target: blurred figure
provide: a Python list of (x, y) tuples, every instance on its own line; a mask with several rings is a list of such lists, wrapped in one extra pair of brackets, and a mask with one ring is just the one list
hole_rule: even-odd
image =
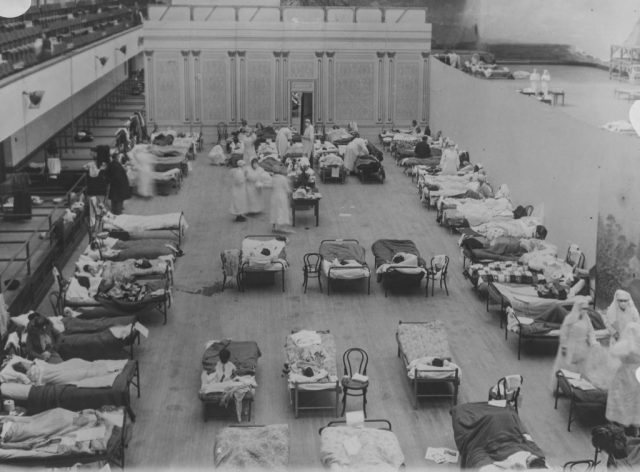
[(279, 155), (282, 160), (286, 154), (289, 148), (290, 142), (292, 139), (292, 130), (286, 126), (282, 126), (278, 131), (276, 135), (276, 147)]
[(115, 153), (111, 157), (111, 162), (102, 165), (101, 172), (107, 181), (109, 185), (108, 197), (111, 203), (111, 212), (116, 215), (122, 214), (124, 201), (131, 198), (131, 191), (129, 186), (129, 182), (126, 171), (121, 163), (119, 154)]
[(540, 85), (541, 77), (539, 73), (535, 67), (529, 77), (530, 81), (530, 87), (535, 95), (537, 95), (540, 91)]
[(306, 157), (311, 161), (312, 159), (313, 146), (315, 141), (315, 131), (310, 119), (305, 119), (305, 128), (304, 132), (302, 136), (303, 152)]
[(230, 172), (231, 182), (231, 200), (230, 213), (236, 216), (235, 221), (239, 222), (246, 221), (246, 215), (248, 211), (248, 203), (246, 185), (246, 179), (244, 167), (246, 163), (242, 160), (240, 160), (236, 163), (237, 167), (232, 168)]
[(545, 69), (540, 79), (541, 91), (545, 98), (548, 96), (549, 92), (549, 87), (551, 78), (550, 75), (549, 71)]
[(258, 164), (258, 159), (254, 157), (249, 166), (245, 166), (246, 189), (247, 197), (247, 214), (249, 215), (262, 213), (263, 209), (263, 200), (261, 175), (264, 171)]
[(636, 371), (640, 366), (640, 323), (630, 321), (621, 334), (620, 340), (610, 349), (610, 354), (620, 360), (621, 364), (615, 374), (608, 392), (606, 411), (607, 420), (632, 428), (635, 435), (640, 424), (640, 383), (636, 377)]
[(273, 175), (272, 184), (272, 191), (270, 205), (270, 221), (272, 224), (272, 231), (277, 232), (293, 232), (290, 230), (286, 230), (282, 227), (286, 225), (291, 225), (291, 211), (289, 197), (291, 191), (290, 186), (289, 179), (284, 175), (277, 173)]

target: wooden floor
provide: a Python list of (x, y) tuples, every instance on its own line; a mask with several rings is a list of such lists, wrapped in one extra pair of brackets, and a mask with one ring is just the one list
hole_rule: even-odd
[[(443, 320), (455, 360), (463, 368), (459, 402), (486, 401), (488, 388), (505, 374), (520, 373), (525, 377), (520, 415), (534, 438), (553, 464), (592, 456), (589, 427), (577, 423), (570, 434), (566, 429), (568, 403), (565, 399), (555, 412), (550, 388), (553, 353), (537, 353), (524, 350), (521, 362), (516, 359), (516, 338), (505, 341), (496, 312), (486, 312), (484, 303), (463, 277), (456, 237), (435, 223), (435, 214), (421, 207), (415, 187), (388, 156), (384, 161), (388, 178), (384, 184), (362, 184), (353, 176), (344, 184), (321, 184), (320, 226), (315, 228), (312, 213), (299, 213), (297, 232), (291, 235), (287, 251), (291, 265), (286, 277), (286, 293), (282, 293), (279, 287), (250, 288), (243, 294), (234, 289), (218, 291), (222, 276), (219, 253), (224, 249), (238, 248), (244, 235), (269, 233), (270, 227), (266, 214), (237, 224), (228, 213), (228, 168), (209, 166), (205, 151), (198, 155), (179, 195), (127, 201), (124, 212), (141, 214), (184, 210), (189, 226), (183, 247), (185, 254), (176, 264), (174, 302), (166, 327), (156, 313), (143, 318), (152, 333), (136, 352), (141, 364), (142, 397), (132, 402), (138, 417), (127, 453), (127, 467), (199, 468), (212, 467), (215, 433), (233, 419), (202, 421), (202, 406), (197, 394), (200, 382), (201, 358), (206, 340), (226, 338), (257, 341), (262, 352), (257, 376), (258, 388), (253, 410), (255, 424), (286, 423), (290, 426), (291, 447), (290, 464), (292, 470), (320, 468), (318, 428), (335, 418), (330, 414), (310, 412), (295, 420), (282, 374), (285, 336), (294, 328), (329, 329), (335, 335), (338, 353), (355, 346), (364, 348), (370, 354), (369, 375), (371, 383), (368, 407), (369, 417), (390, 419), (403, 449), (408, 470), (435, 465), (423, 459), (428, 446), (454, 447), (448, 401), (422, 401), (417, 411), (412, 408), (406, 374), (396, 354), (395, 332), (399, 320)], [(370, 246), (378, 238), (413, 239), (425, 258), (444, 252), (451, 256), (449, 296), (437, 289), (434, 297), (425, 298), (423, 290), (414, 294), (385, 296), (381, 287), (373, 281), (369, 297), (364, 288), (329, 295), (319, 293), (315, 279), (311, 281), (307, 295), (302, 291), (302, 260), (304, 253), (316, 251), (322, 238), (355, 237), (366, 247), (369, 266), (375, 266)], [(359, 409), (359, 399), (349, 399), (348, 410)]]

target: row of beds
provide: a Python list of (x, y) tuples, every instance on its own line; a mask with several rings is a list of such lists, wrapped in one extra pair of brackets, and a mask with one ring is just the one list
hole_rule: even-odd
[[(517, 355), (520, 360), (523, 344), (535, 342), (558, 342), (561, 323), (578, 296), (592, 295), (584, 268), (585, 256), (576, 245), (570, 245), (563, 260), (557, 257), (557, 247), (545, 242), (546, 232), (541, 219), (531, 215), (534, 207), (526, 206), (524, 216), (516, 219), (510, 202), (502, 198), (487, 199), (483, 201), (468, 198), (469, 183), (474, 180), (472, 174), (448, 176), (439, 175), (433, 166), (411, 161), (413, 169), (409, 174), (417, 176), (417, 184), (420, 200), (428, 209), (435, 208), (437, 223), (460, 235), (459, 243), (463, 260), (463, 273), (475, 289), (486, 295), (486, 309), (494, 302), (500, 307), (500, 328), (504, 328), (506, 340), (511, 332), (517, 336)], [(606, 406), (607, 392), (597, 388), (580, 389), (580, 383), (588, 379), (568, 377), (561, 371), (556, 374), (555, 405), (557, 409), (559, 397), (564, 396), (569, 399), (568, 431), (580, 411), (602, 417)], [(541, 296), (536, 285), (547, 282), (545, 275), (554, 272), (563, 276), (565, 296)], [(591, 307), (589, 314), (597, 339), (605, 339), (608, 334), (601, 314)], [(380, 136), (392, 149), (398, 149), (398, 143), (408, 141), (408, 136), (389, 133)], [(495, 240), (487, 245), (487, 238)]]
[[(274, 283), (276, 279), (280, 280), (282, 291), (285, 292), (285, 274), (289, 266), (286, 249), (288, 240), (285, 236), (262, 235), (247, 235), (242, 241), (240, 249), (228, 250), (221, 254), (223, 269), (223, 289), (229, 278), (235, 278), (238, 288), (243, 291), (248, 285)], [(398, 292), (419, 286), (427, 271), (427, 263), (422, 257), (416, 244), (412, 240), (380, 239), (373, 243), (372, 250), (375, 258), (376, 280), (384, 286), (386, 296), (389, 290)], [(359, 281), (365, 281), (368, 295), (370, 292), (372, 272), (366, 261), (366, 250), (357, 239), (328, 239), (321, 242), (317, 253), (313, 253), (318, 259), (318, 271), (327, 282), (327, 294), (330, 295), (333, 286), (350, 284)], [(414, 256), (399, 263), (394, 262), (394, 257), (398, 254)]]
[[(449, 397), (452, 403), (451, 416), (455, 442), (460, 454), (460, 467), (476, 469), (503, 461), (518, 452), (529, 453), (544, 459), (545, 455), (528, 433), (513, 405), (504, 406), (483, 402), (456, 405), (461, 370), (451, 361), (440, 367), (419, 364), (421, 360), (433, 357), (452, 359), (443, 324), (438, 321), (425, 322), (400, 322), (396, 334), (399, 356), (411, 387), (414, 407), (422, 397)], [(333, 421), (320, 430), (320, 460), (326, 467), (353, 470), (401, 470), (404, 466), (404, 457), (400, 443), (387, 419), (366, 419), (363, 424), (349, 424), (344, 421)], [(313, 345), (297, 345), (296, 336), (299, 332), (293, 332), (287, 336), (284, 347), (285, 357), (289, 369), (286, 382), (295, 416), (301, 411), (321, 409), (338, 412), (338, 399), (340, 388), (334, 335), (328, 331), (309, 331), (318, 338)], [(221, 428), (216, 436), (214, 451), (214, 465), (221, 470), (235, 470), (239, 467), (274, 470), (285, 470), (288, 465), (290, 446), (289, 427), (285, 424), (259, 425), (238, 425)], [(212, 341), (205, 350), (202, 360), (203, 378), (214, 369), (220, 350), (226, 347), (231, 353), (231, 359), (241, 376), (255, 376), (261, 353), (256, 341)], [(219, 408), (223, 387), (203, 383), (199, 394), (206, 419), (212, 408)], [(243, 402), (251, 404), (257, 388), (253, 387), (243, 398)], [(313, 367), (313, 371), (323, 373), (312, 377), (304, 377), (303, 368)], [(251, 408), (243, 405), (241, 412), (250, 414)], [(307, 402), (307, 395), (313, 395), (314, 402)], [(354, 449), (347, 447), (347, 443), (358, 444)], [(325, 404), (319, 405), (321, 399), (327, 400)], [(579, 461), (593, 465), (594, 461)]]
[[(440, 321), (424, 322), (400, 322), (396, 334), (398, 352), (411, 387), (413, 407), (417, 408), (420, 397), (449, 397), (454, 406), (451, 411), (455, 442), (460, 454), (460, 465), (465, 468), (478, 468), (499, 462), (520, 451), (544, 458), (544, 454), (529, 434), (512, 406), (498, 406), (484, 402), (456, 405), (461, 376), (459, 367), (453, 362), (444, 327)], [(338, 398), (342, 386), (338, 378), (334, 337), (329, 331), (316, 331), (320, 341), (311, 348), (298, 348), (294, 339), (295, 332), (288, 336), (285, 343), (285, 355), (287, 366), (287, 387), (296, 418), (301, 410), (327, 409), (338, 413)], [(326, 466), (362, 469), (385, 466), (395, 471), (402, 467), (404, 460), (400, 445), (387, 420), (366, 420), (367, 426), (381, 425), (377, 428), (349, 426), (342, 421), (332, 422), (321, 430), (321, 460)], [(225, 427), (217, 435), (214, 453), (216, 466), (222, 468), (244, 466), (286, 468), (289, 454), (288, 425)], [(231, 361), (242, 370), (254, 376), (260, 352), (256, 342), (227, 342), (212, 343), (203, 356), (203, 372), (211, 372), (221, 348), (226, 347), (232, 352)], [(359, 254), (361, 268), (366, 268), (364, 249), (356, 240), (322, 241), (319, 252), (325, 264), (321, 269), (328, 280), (339, 280), (340, 267), (332, 268), (328, 261), (345, 257), (343, 251), (349, 248), (349, 256), (355, 260)], [(398, 251), (419, 253), (412, 241), (380, 240), (373, 245), (377, 269), (387, 263), (390, 270), (382, 276), (405, 282), (408, 275), (419, 282), (421, 275), (404, 273), (390, 263)], [(253, 266), (249, 254), (255, 252), (257, 240), (273, 238), (248, 236), (243, 242), (240, 273), (238, 285), (243, 285), (249, 272), (273, 271), (282, 273), (283, 288), (286, 263), (276, 264), (268, 268), (261, 262)], [(306, 393), (325, 391), (326, 405), (305, 404)], [(357, 453), (348, 454), (344, 443), (355, 437), (361, 447)], [(302, 368), (314, 364), (314, 372), (323, 372), (323, 376), (304, 379)], [(205, 418), (209, 402), (219, 403), (218, 398), (205, 396), (201, 390), (200, 397), (205, 404)], [(566, 464), (571, 465), (583, 463), (593, 467), (595, 459)], [(278, 258), (286, 260), (284, 239)], [(431, 361), (436, 358), (446, 360), (441, 366), (434, 366)], [(252, 390), (246, 401), (252, 401), (256, 389)], [(370, 277), (368, 270), (359, 276)], [(243, 407), (242, 412), (251, 410)]]
[[(21, 416), (5, 415), (0, 417), (3, 438), (0, 450), (0, 463), (24, 466), (67, 467), (80, 463), (112, 463), (124, 468), (126, 447), (131, 435), (130, 422), (136, 419), (131, 403), (131, 389), (140, 397), (140, 365), (134, 358), (134, 346), (149, 331), (139, 323), (139, 315), (158, 308), (166, 324), (167, 310), (170, 305), (174, 259), (181, 254), (180, 248), (187, 226), (183, 213), (171, 213), (156, 215), (113, 215), (105, 211), (92, 199), (90, 243), (78, 261), (74, 275), (68, 279), (63, 278), (59, 270), (53, 269), (57, 290), (52, 293), (53, 317), (45, 317), (58, 331), (55, 350), (63, 362), (52, 364), (36, 358), (30, 364), (29, 375), (24, 375), (15, 367), (32, 359), (29, 337), (30, 321), (43, 315), (30, 313), (11, 317), (2, 336), (3, 347), (0, 392), (2, 400), (13, 400)], [(97, 271), (86, 272), (93, 263)], [(95, 293), (89, 292), (92, 287), (98, 287)], [(141, 268), (136, 262), (146, 261)]]

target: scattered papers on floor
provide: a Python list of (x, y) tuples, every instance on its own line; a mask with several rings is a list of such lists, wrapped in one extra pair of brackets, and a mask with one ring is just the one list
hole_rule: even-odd
[(425, 459), (433, 461), (438, 464), (449, 463), (457, 463), (458, 461), (459, 455), (458, 451), (447, 448), (438, 448), (428, 447), (426, 452)]

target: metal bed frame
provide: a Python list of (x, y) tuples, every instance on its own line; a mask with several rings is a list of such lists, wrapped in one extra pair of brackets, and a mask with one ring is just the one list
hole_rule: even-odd
[[(254, 274), (261, 274), (265, 275), (272, 274), (274, 278), (276, 273), (281, 272), (282, 292), (285, 293), (285, 277), (286, 267), (281, 261), (276, 261), (271, 263), (281, 267), (277, 270), (264, 270), (260, 268), (252, 268), (248, 262), (241, 262), (238, 269), (237, 280), (237, 284), (240, 291), (244, 292), (246, 285), (247, 274), (251, 273)], [(247, 235), (242, 239), (257, 238), (264, 238), (268, 240), (277, 238), (279, 236), (269, 235)], [(285, 247), (283, 251), (286, 257), (286, 244), (288, 241), (285, 237)], [(241, 261), (242, 261), (242, 253), (241, 255)]]
[[(338, 273), (342, 270), (354, 269), (354, 267), (330, 267), (327, 276), (327, 295), (330, 295), (331, 291), (331, 281), (337, 281), (350, 280), (367, 279), (367, 294), (370, 294), (371, 278), (371, 271), (366, 261), (362, 261), (362, 267), (367, 269), (368, 275), (364, 275), (361, 277), (352, 279), (348, 279), (332, 278), (331, 276), (332, 272)], [(331, 242), (352, 242), (362, 247), (357, 239), (325, 239), (320, 242), (320, 244), (318, 252), (322, 255), (321, 249), (324, 243)]]
[[(451, 369), (452, 377), (437, 379), (423, 378), (420, 374), (431, 372), (435, 372), (436, 370), (422, 369), (416, 369), (414, 373), (414, 380), (406, 376), (413, 391), (413, 407), (417, 410), (419, 398), (451, 398), (452, 406), (456, 406), (459, 389), (460, 378), (458, 369)], [(453, 393), (447, 394), (427, 394), (419, 392), (420, 385), (434, 385), (432, 384), (444, 383), (453, 385)], [(397, 355), (403, 362), (406, 373), (406, 368), (410, 362), (401, 348), (398, 332), (396, 330), (397, 351)], [(428, 322), (413, 322), (399, 321), (399, 324), (425, 324)], [(440, 373), (449, 371), (437, 370)]]
[[(300, 394), (308, 391), (300, 390), (298, 383), (294, 383), (294, 387), (289, 389), (293, 407), (294, 409), (294, 417), (298, 419), (300, 410), (334, 410), (337, 418), (339, 415), (339, 396), (341, 391), (340, 380), (338, 379), (334, 382), (327, 382), (326, 386), (333, 384), (333, 388), (329, 388), (315, 391), (312, 392), (324, 392), (335, 391), (335, 400), (334, 404), (319, 406), (310, 406), (306, 407), (300, 406)], [(330, 334), (329, 330), (325, 331), (321, 331), (319, 332)], [(292, 330), (290, 334), (294, 334), (296, 331)], [(337, 365), (337, 359), (335, 361)]]

